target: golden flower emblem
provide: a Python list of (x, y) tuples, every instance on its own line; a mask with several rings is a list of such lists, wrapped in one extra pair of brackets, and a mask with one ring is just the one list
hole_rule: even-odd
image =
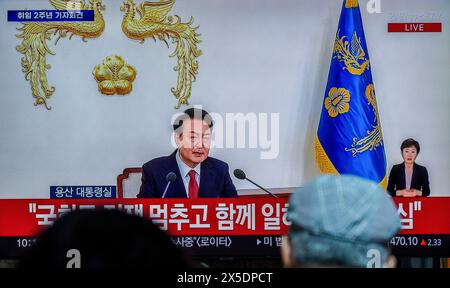
[(344, 88), (340, 88), (332, 87), (329, 91), (328, 95), (325, 99), (324, 105), (328, 112), (329, 116), (334, 118), (335, 117), (339, 114), (343, 114), (348, 112), (349, 110), (350, 94), (348, 90)]
[(107, 95), (111, 95), (118, 94), (122, 95), (129, 94), (132, 89), (132, 83), (135, 79), (136, 75), (136, 70), (131, 66), (126, 63), (121, 56), (115, 55), (106, 57), (103, 61), (104, 64), (98, 65), (94, 68), (93, 73), (95, 79), (98, 83), (98, 88), (101, 93)]

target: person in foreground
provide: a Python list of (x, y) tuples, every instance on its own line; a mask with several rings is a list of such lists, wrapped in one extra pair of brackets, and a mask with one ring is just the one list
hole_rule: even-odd
[[(101, 210), (80, 210), (66, 214), (59, 219), (39, 236), (34, 246), (24, 255), (19, 263), (19, 268), (30, 269), (71, 268), (152, 268), (185, 269), (193, 266), (190, 261), (172, 242), (168, 236), (149, 220), (138, 216), (132, 215), (116, 210), (99, 209)], [(79, 263), (73, 261), (79, 256)]]
[(401, 151), (404, 162), (393, 166), (389, 175), (388, 188), (389, 194), (392, 196), (409, 197), (426, 196), (430, 195), (429, 179), (426, 167), (416, 164), (415, 161), (420, 151), (420, 146), (418, 142), (411, 138), (407, 138), (401, 145)]
[[(229, 197), (237, 197), (237, 192), (229, 173), (229, 166), (224, 162), (208, 156), (211, 142), (211, 135), (213, 124), (211, 117), (206, 111), (195, 108), (189, 108), (175, 120), (175, 124), (173, 125), (175, 141), (178, 148), (171, 155), (154, 159), (148, 162), (143, 165), (142, 180), (138, 198), (206, 198)], [(166, 191), (168, 173), (176, 174), (175, 178)]]
[(391, 255), (387, 246), (388, 241), (398, 232), (401, 226), (399, 217), (393, 202), (384, 190), (374, 182), (368, 181), (355, 176), (345, 175), (340, 176), (328, 175), (322, 175), (298, 190), (290, 196), (287, 217), (292, 222), (287, 235), (283, 236), (282, 241), (281, 253), (284, 266), (291, 267), (395, 267), (396, 263), (395, 257)]

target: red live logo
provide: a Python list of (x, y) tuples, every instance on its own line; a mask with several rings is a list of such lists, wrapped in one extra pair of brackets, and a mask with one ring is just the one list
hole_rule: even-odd
[(388, 23), (388, 32), (442, 32), (442, 23)]

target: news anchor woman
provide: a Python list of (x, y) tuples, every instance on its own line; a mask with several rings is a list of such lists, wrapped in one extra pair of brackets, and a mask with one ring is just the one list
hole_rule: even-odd
[(407, 197), (430, 196), (429, 177), (426, 167), (419, 165), (415, 163), (417, 156), (420, 151), (420, 146), (418, 142), (411, 138), (407, 138), (401, 145), (401, 151), (404, 162), (393, 166), (390, 172), (387, 190), (391, 196)]

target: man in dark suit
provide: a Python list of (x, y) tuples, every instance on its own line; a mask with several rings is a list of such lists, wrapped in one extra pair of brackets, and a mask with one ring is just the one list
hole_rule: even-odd
[(213, 124), (211, 117), (206, 111), (195, 108), (190, 108), (185, 111), (183, 115), (177, 118), (173, 126), (175, 133), (175, 141), (178, 147), (171, 155), (154, 159), (148, 162), (143, 165), (142, 182), (137, 198), (161, 198), (167, 185), (166, 175), (171, 172), (175, 173), (177, 177), (169, 186), (168, 190), (166, 191), (165, 198), (198, 198), (237, 197), (237, 192), (229, 173), (228, 165), (224, 162), (208, 156), (210, 147), (211, 131)]

